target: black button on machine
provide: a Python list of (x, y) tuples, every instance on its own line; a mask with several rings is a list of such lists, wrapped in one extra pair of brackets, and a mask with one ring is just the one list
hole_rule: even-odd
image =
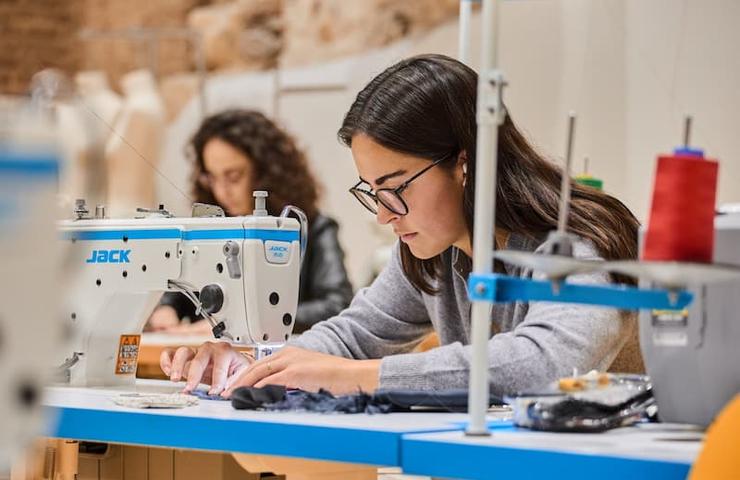
[(269, 301), (272, 306), (277, 305), (279, 302), (279, 294), (275, 292), (272, 292), (269, 297)]
[(220, 311), (223, 306), (224, 300), (224, 295), (221, 287), (215, 284), (210, 284), (203, 287), (200, 292), (199, 298), (205, 311), (210, 314), (214, 314)]

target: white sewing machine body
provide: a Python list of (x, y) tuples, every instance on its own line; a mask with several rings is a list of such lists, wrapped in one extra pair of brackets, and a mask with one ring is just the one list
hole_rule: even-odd
[(59, 232), (68, 249), (66, 268), (69, 272), (62, 312), (74, 327), (75, 334), (71, 349), (65, 354), (71, 386), (100, 386), (134, 384), (140, 332), (165, 291), (177, 291), (172, 281), (201, 293), (201, 300), (216, 321), (222, 322), (232, 341), (268, 349), (282, 345), (292, 330), (297, 305), (300, 263), (299, 222), (290, 218), (265, 216), (180, 218), (151, 215), (146, 218), (122, 219), (87, 219), (64, 221), (59, 224)]

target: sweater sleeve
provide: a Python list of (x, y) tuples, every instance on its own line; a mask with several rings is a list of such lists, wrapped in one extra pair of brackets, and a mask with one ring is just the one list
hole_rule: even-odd
[(390, 262), (371, 285), (357, 292), (349, 307), (333, 318), (315, 325), (309, 330), (290, 342), (291, 345), (349, 358), (362, 359), (381, 358), (390, 355), (411, 351), (432, 328), (421, 294), (407, 279), (401, 267), (399, 249), (396, 245)]
[[(420, 292), (413, 287), (404, 275), (397, 247), (390, 263), (370, 288), (359, 291), (348, 310), (326, 322), (322, 322), (291, 343), (296, 346), (356, 359), (381, 358), (379, 389), (441, 390), (467, 388), (472, 348), (457, 341), (422, 353), (408, 353), (431, 328), (429, 316)], [(546, 302), (532, 302), (520, 305), (525, 313), (510, 330), (492, 335), (488, 342), (489, 372), (492, 393), (501, 396), (540, 386), (559, 377), (571, 375), (574, 368), (581, 372), (597, 369), (606, 370), (636, 329), (634, 316), (618, 309)], [(580, 284), (604, 284), (608, 282), (607, 274), (597, 273), (572, 276), (567, 281)], [(575, 255), (581, 258), (594, 257), (595, 253), (587, 244), (578, 244)], [(492, 315), (511, 315), (512, 305), (495, 305)], [(530, 275), (524, 271), (520, 276)]]
[[(592, 369), (606, 370), (630, 337), (636, 327), (634, 315), (612, 308), (542, 302), (531, 302), (523, 319), (511, 330), (493, 335), (488, 341), (489, 374), (491, 393), (501, 396), (539, 387), (559, 377), (573, 375), (573, 368), (584, 374)], [(456, 342), (422, 353), (411, 353), (387, 357), (382, 360), (380, 371), (380, 388), (430, 390), (467, 388), (473, 347)], [(582, 284), (604, 284), (608, 282), (607, 274), (597, 273), (569, 277), (568, 282)], [(582, 244), (578, 252), (582, 259), (594, 252), (589, 247)], [(494, 316), (506, 311), (506, 306), (497, 305), (492, 312)]]

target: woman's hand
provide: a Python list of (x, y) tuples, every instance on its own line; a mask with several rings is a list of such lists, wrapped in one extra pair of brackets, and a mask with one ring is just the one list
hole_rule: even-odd
[(171, 381), (177, 382), (183, 379), (188, 379), (184, 391), (189, 392), (197, 388), (199, 383), (204, 383), (212, 385), (208, 393), (213, 395), (221, 393), (224, 389), (228, 378), (237, 375), (252, 363), (254, 359), (244, 355), (227, 343), (219, 342), (206, 342), (196, 350), (190, 347), (181, 347), (176, 350), (171, 348), (164, 350), (160, 357), (160, 366), (164, 373), (169, 376)]
[(353, 360), (293, 347), (285, 347), (278, 352), (253, 363), (250, 367), (239, 371), (229, 378), (228, 385), (222, 396), (229, 397), (236, 388), (243, 386), (261, 387), (266, 385), (273, 384), (315, 392), (322, 388), (338, 395), (356, 393), (361, 390), (368, 393), (373, 391), (378, 387), (380, 360)]

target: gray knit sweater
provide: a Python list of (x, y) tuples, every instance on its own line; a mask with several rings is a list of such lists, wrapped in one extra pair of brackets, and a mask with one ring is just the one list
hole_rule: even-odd
[[(402, 270), (399, 249), (396, 244), (391, 261), (371, 286), (359, 291), (348, 308), (335, 317), (320, 323), (290, 343), (295, 346), (354, 359), (382, 359), (380, 370), (380, 388), (430, 390), (467, 388), (471, 354), (470, 339), (470, 303), (467, 293), (466, 280), (470, 271), (471, 259), (454, 246), (443, 253), (444, 268), (437, 282), (438, 294), (430, 295), (421, 292), (410, 283)], [(559, 377), (571, 375), (574, 368), (583, 374), (592, 369), (607, 370), (623, 349), (632, 357), (620, 362), (623, 370), (639, 370), (641, 361), (636, 343), (636, 321), (634, 315), (610, 308), (540, 302), (518, 303), (497, 304), (492, 307), (492, 332), (488, 343), (491, 386), (492, 393), (502, 395), (537, 387)], [(438, 333), (441, 346), (423, 353), (410, 353), (423, 337), (432, 330)], [(538, 244), (512, 233), (506, 248), (532, 251), (538, 249)], [(574, 255), (579, 258), (599, 258), (591, 243), (581, 241), (574, 244)], [(586, 284), (598, 284), (608, 282), (605, 273), (572, 276), (569, 281)], [(507, 265), (506, 274), (531, 278), (531, 272)]]

